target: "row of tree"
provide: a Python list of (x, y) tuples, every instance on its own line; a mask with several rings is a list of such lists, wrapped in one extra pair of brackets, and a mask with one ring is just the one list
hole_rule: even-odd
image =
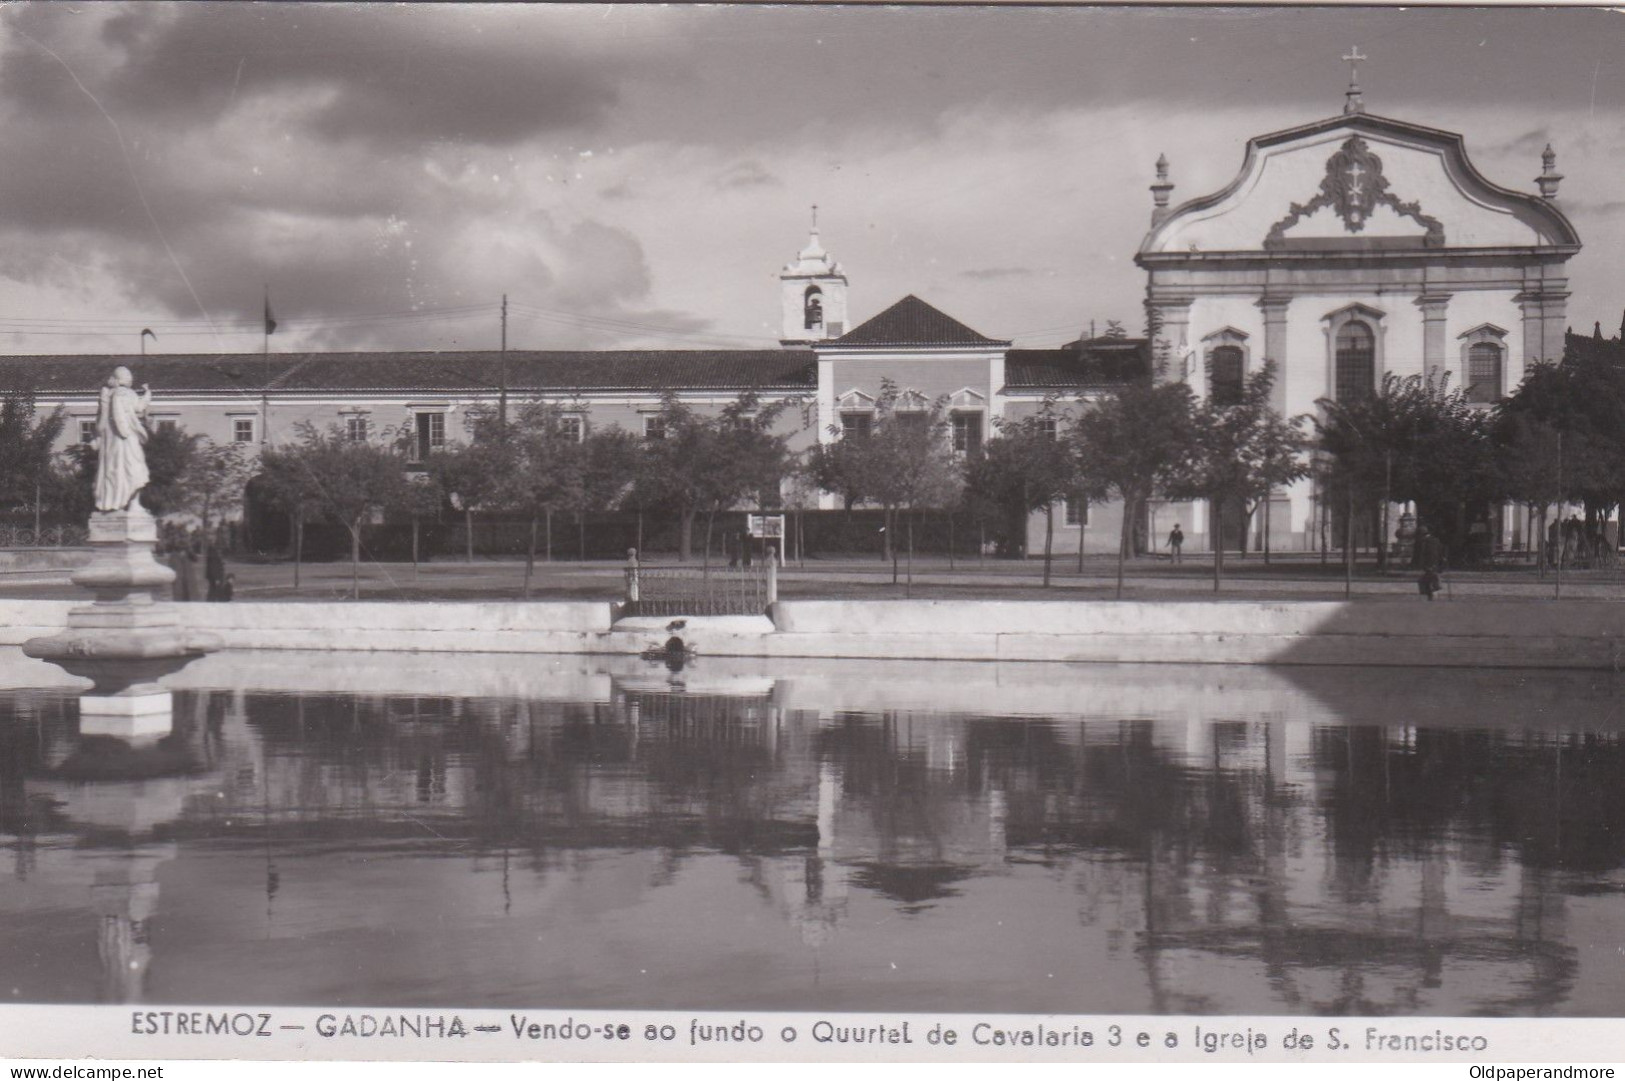
[[(1536, 365), (1513, 396), (1487, 411), (1444, 384), (1389, 376), (1373, 394), (1350, 401), (1322, 401), (1316, 418), (1281, 418), (1270, 406), (1274, 366), (1252, 373), (1230, 401), (1196, 398), (1187, 384), (1147, 379), (1127, 384), (1087, 404), (1052, 397), (1032, 415), (1000, 423), (986, 446), (953, 445), (954, 417), (945, 398), (930, 402), (886, 382), (869, 420), (794, 456), (782, 420), (803, 403), (743, 395), (717, 414), (704, 414), (668, 394), (643, 439), (611, 425), (582, 431), (582, 410), (539, 402), (469, 416), (469, 440), (439, 448), (409, 469), (410, 432), (386, 432), (359, 441), (343, 430), (305, 427), (295, 443), (263, 450), (256, 489), (293, 520), (296, 561), (305, 523), (324, 518), (345, 527), (358, 566), (364, 525), (385, 513), (431, 518), (449, 510), (465, 516), (470, 547), (476, 513), (528, 519), (527, 591), (538, 549), (550, 553), (554, 521), (616, 509), (638, 513), (640, 548), (644, 516), (668, 517), (678, 524), (680, 557), (691, 559), (702, 523), (704, 559), (710, 561), (717, 515), (737, 506), (808, 508), (819, 491), (885, 511), (885, 554), (895, 562), (900, 540), (912, 565), (914, 519), (927, 510), (998, 538), (1005, 555), (1024, 556), (1029, 515), (1045, 513), (1044, 574), (1048, 583), (1055, 509), (1065, 501), (1116, 501), (1123, 509), (1119, 564), (1136, 549), (1135, 526), (1152, 500), (1205, 501), (1213, 507), (1239, 507), (1244, 526), (1283, 487), (1314, 473), (1322, 505), (1361, 512), (1407, 502), (1459, 558), (1476, 520), (1495, 502), (1520, 501), (1541, 517), (1560, 504), (1582, 504), (1590, 518), (1607, 517), (1625, 492), (1625, 366), (1574, 356), (1561, 365)], [(53, 455), (66, 417), (36, 412), (30, 395), (18, 392), (0, 398), (0, 505), (23, 509), (51, 504), (61, 520), (87, 517), (96, 449), (87, 443)], [(236, 444), (219, 445), (168, 425), (153, 432), (146, 450), (153, 479), (142, 498), (155, 513), (189, 513), (208, 524), (239, 499), (254, 469)], [(1215, 544), (1214, 582), (1223, 580), (1223, 546)], [(1348, 550), (1355, 514), (1345, 512), (1343, 547)], [(1393, 535), (1385, 514), (1380, 537)]]

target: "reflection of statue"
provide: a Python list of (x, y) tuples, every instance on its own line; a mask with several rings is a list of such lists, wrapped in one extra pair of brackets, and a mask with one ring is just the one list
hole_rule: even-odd
[(151, 390), (144, 385), (140, 394), (132, 389), (133, 377), (128, 367), (119, 366), (108, 378), (101, 391), (97, 423), (99, 460), (94, 487), (95, 506), (98, 511), (121, 511), (129, 508), (149, 479), (143, 446), (147, 438), (145, 418), (151, 399)]

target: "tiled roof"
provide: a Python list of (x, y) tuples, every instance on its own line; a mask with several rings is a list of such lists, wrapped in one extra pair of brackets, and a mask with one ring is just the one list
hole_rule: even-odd
[(1007, 352), (1005, 370), (1006, 386), (1011, 389), (1040, 390), (1074, 388), (1103, 388), (1122, 385), (1146, 377), (1151, 370), (1148, 343), (1143, 339), (1092, 339), (1068, 344), (1056, 349), (1012, 349)]
[[(385, 391), (487, 392), (501, 386), (501, 355), (491, 351), (452, 352), (282, 353), (263, 359), (257, 354), (216, 354), (128, 356), (0, 356), (0, 385), (29, 387), (39, 394), (94, 392), (116, 365), (130, 366), (137, 386), (149, 383), (156, 393), (260, 391), (267, 383), (274, 392)], [(800, 349), (757, 350), (621, 351), (508, 351), (507, 384), (511, 391), (700, 390), (763, 389), (807, 392), (816, 388), (816, 362), (810, 351)]]
[(966, 326), (911, 294), (827, 345), (844, 346), (1003, 346), (1009, 343), (991, 339)]

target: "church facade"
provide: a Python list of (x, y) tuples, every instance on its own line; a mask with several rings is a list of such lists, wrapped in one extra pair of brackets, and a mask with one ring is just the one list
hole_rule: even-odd
[[(1500, 187), (1473, 168), (1460, 135), (1365, 113), (1358, 85), (1351, 85), (1343, 115), (1251, 139), (1238, 175), (1222, 190), (1170, 207), (1169, 163), (1158, 161), (1152, 222), (1135, 260), (1147, 275), (1147, 307), (1163, 352), (1157, 378), (1187, 381), (1201, 398), (1239, 395), (1242, 378), (1272, 361), (1276, 369), (1273, 405), (1282, 416), (1314, 414), (1320, 402), (1372, 395), (1388, 375), (1444, 381), (1486, 406), (1513, 391), (1533, 363), (1561, 360), (1566, 326), (1567, 262), (1581, 247), (1576, 231), (1556, 204), (1560, 179), (1548, 146), (1533, 195)], [(1271, 543), (1276, 549), (1311, 548), (1330, 513), (1307, 480), (1271, 499)], [(1214, 509), (1199, 505), (1181, 509), (1206, 548)], [(1520, 524), (1507, 514), (1500, 524), (1505, 538), (1517, 536)], [(1226, 515), (1223, 527), (1230, 548), (1239, 524)]]

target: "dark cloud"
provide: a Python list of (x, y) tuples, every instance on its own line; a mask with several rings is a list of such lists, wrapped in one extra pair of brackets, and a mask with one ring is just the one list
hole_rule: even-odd
[(723, 190), (732, 190), (759, 187), (782, 186), (782, 181), (760, 162), (755, 160), (737, 162), (713, 180), (714, 186)]
[(425, 327), (339, 325), (337, 316), (492, 303), (504, 291), (568, 311), (614, 319), (646, 302), (651, 282), (641, 245), (627, 231), (587, 219), (563, 227), (538, 211), (514, 220), (514, 201), (541, 173), (525, 166), (568, 149), (564, 139), (584, 138), (614, 107), (629, 69), (659, 72), (668, 45), (660, 41), (599, 49), (591, 32), (567, 32), (581, 12), (372, 5), (198, 4), (111, 8), (17, 5), (0, 13), (11, 33), (0, 55), (0, 135), (7, 145), (8, 167), (0, 172), (0, 275), (16, 282), (71, 289), (93, 278), (114, 282), (130, 306), (161, 316), (228, 323), (255, 318), (262, 284), (271, 283), (284, 325), (319, 346), (421, 346)]
[(1552, 139), (1548, 128), (1542, 127), (1528, 131), (1506, 140), (1489, 149), (1489, 153), (1518, 154), (1539, 154)]
[[(75, 113), (84, 103), (63, 65), (73, 68), (85, 88), (116, 114), (189, 125), (229, 122), (261, 95), (303, 95), (301, 125), (329, 140), (361, 140), (378, 147), (401, 148), (444, 142), (507, 146), (537, 134), (588, 129), (603, 120), (620, 99), (619, 85), (632, 72), (661, 64), (631, 49), (601, 54), (573, 43), (567, 28), (568, 14), (473, 12), (440, 5), (242, 4), (139, 5), (118, 11), (101, 23), (99, 55), (84, 30), (61, 13), (30, 5), (9, 13), (8, 22), (28, 36), (16, 35), (0, 61), (0, 95), (21, 108), (50, 116)], [(513, 23), (522, 19), (529, 32), (514, 32)], [(64, 64), (53, 61), (44, 48), (56, 50)]]

